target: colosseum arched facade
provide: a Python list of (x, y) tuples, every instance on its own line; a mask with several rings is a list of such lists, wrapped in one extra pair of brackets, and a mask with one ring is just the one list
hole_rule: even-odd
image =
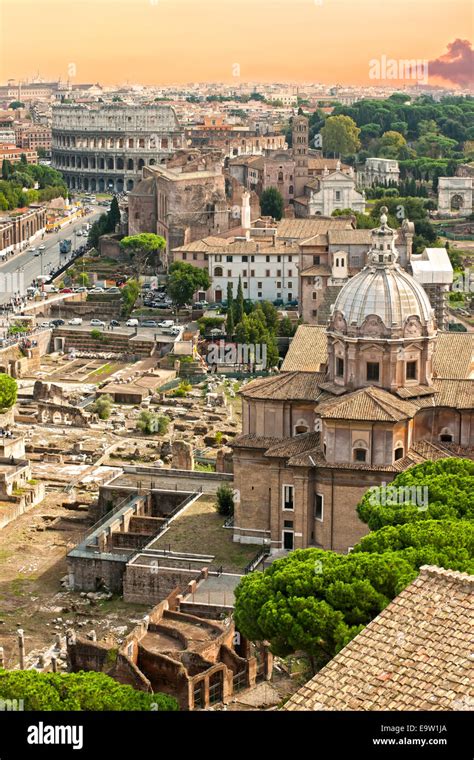
[(185, 135), (172, 106), (160, 105), (133, 106), (117, 103), (113, 104), (75, 105), (61, 105), (53, 107), (52, 140), (52, 166), (62, 172), (69, 189), (93, 192), (120, 192), (132, 190), (141, 177), (142, 167), (165, 163), (166, 157), (185, 147)]

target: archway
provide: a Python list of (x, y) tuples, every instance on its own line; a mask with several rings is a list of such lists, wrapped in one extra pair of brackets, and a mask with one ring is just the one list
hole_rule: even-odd
[(127, 179), (127, 191), (129, 191), (133, 190), (134, 183), (133, 180), (129, 179), (128, 181)]
[(452, 211), (456, 211), (462, 209), (464, 206), (464, 200), (462, 195), (458, 194), (454, 194), (451, 198), (451, 204), (450, 202), (451, 209)]
[(98, 191), (102, 193), (104, 192), (105, 188), (105, 181), (103, 178), (99, 178), (98, 183)]

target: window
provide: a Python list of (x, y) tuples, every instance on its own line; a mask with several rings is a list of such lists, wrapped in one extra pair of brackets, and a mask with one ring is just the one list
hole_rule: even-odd
[(292, 283), (290, 282), (288, 282), (287, 286), (288, 288), (292, 288)]
[(257, 296), (260, 300), (262, 297), (262, 293), (260, 290), (257, 294)]
[(336, 258), (336, 267), (339, 267), (339, 258)]
[(357, 462), (366, 462), (367, 452), (367, 450), (362, 448), (358, 448), (354, 449), (354, 461)]
[(269, 263), (270, 261), (270, 257), (268, 254), (266, 257), (266, 262)]
[(248, 257), (249, 256), (245, 255), (243, 256), (242, 257), (242, 261), (243, 263), (248, 262)]
[(277, 292), (276, 295), (277, 298), (281, 298), (281, 292)]
[(343, 377), (344, 373), (344, 361), (341, 357), (336, 357), (336, 376), (341, 377)]
[(216, 262), (220, 262), (222, 261), (222, 257), (220, 254), (215, 256), (215, 260)]
[(379, 381), (379, 363), (371, 362), (367, 362), (367, 381)]
[(277, 288), (281, 288), (281, 282), (277, 282)]
[(266, 277), (270, 277), (270, 270), (266, 270), (266, 274), (265, 275)]
[[(288, 292), (288, 301), (292, 301), (292, 293), (290, 292)], [(290, 286), (291, 288), (291, 283)]]
[(312, 298), (313, 300), (317, 300), (317, 291), (313, 291), (312, 294)]
[(247, 271), (249, 270), (245, 269), (244, 269), (242, 273), (242, 276), (246, 278), (247, 276)]
[(287, 275), (288, 277), (292, 277), (292, 269), (289, 269)]
[[(283, 485), (283, 489), (282, 508), (286, 510), (294, 510), (294, 485)], [(286, 525), (285, 525), (285, 527), (291, 527)]]
[(281, 275), (282, 277), (281, 272), (283, 270), (279, 269), (277, 271), (277, 277), (281, 277)]
[(317, 309), (313, 309), (312, 311), (312, 315), (313, 317), (317, 317), (318, 312)]
[(263, 286), (262, 287), (262, 282), (258, 282), (257, 285), (257, 286), (260, 290)]
[(230, 255), (227, 255), (226, 257), (226, 261), (232, 263), (233, 259), (234, 258)]
[(217, 277), (222, 277), (223, 275), (223, 271), (222, 267), (215, 267), (214, 270), (214, 276)]
[(414, 380), (417, 379), (417, 361), (408, 361), (406, 365), (406, 379)]
[(341, 199), (341, 192), (339, 191), (335, 191), (335, 197), (336, 201), (340, 201)]
[(323, 521), (323, 496), (316, 493), (314, 503), (314, 518), (319, 521)]
[(243, 283), (243, 288), (246, 289), (248, 288), (248, 283), (246, 282)]
[(293, 527), (293, 521), (287, 520), (285, 521), (284, 522), (284, 528), (292, 529)]
[(292, 255), (288, 256), (288, 262), (290, 262), (291, 264), (292, 260), (292, 256), (290, 256)]
[(402, 446), (397, 446), (399, 447), (395, 448), (394, 455), (394, 459), (397, 460), (402, 459), (404, 455), (404, 450)]
[(255, 256), (253, 255), (250, 257), (251, 263), (254, 263), (255, 261)]
[(232, 272), (229, 268), (227, 271), (227, 277), (231, 277), (232, 276)]
[(313, 258), (313, 265), (319, 265), (320, 263), (320, 256), (318, 255), (314, 255)]
[(277, 258), (277, 262), (280, 263), (281, 263), (281, 255), (278, 255)]
[(186, 260), (187, 258), (187, 252), (183, 252), (182, 257), (183, 260)]

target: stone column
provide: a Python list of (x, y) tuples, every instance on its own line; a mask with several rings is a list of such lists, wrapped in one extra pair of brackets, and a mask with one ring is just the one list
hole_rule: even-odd
[(18, 629), (18, 635), (19, 657), (19, 665), (21, 670), (25, 670), (25, 648), (24, 633), (23, 629)]
[(0, 668), (4, 668), (5, 666), (4, 651), (3, 647), (0, 647)]

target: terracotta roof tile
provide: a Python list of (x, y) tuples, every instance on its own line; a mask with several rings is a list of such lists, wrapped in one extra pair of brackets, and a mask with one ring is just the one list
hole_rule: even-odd
[(320, 372), (327, 361), (327, 339), (325, 327), (321, 325), (300, 325), (291, 343), (287, 354), (281, 367), (282, 371), (291, 371)]
[(282, 709), (287, 711), (312, 710), (424, 710), (437, 711), (474, 709), (472, 690), (472, 631), (474, 627), (474, 576), (437, 567), (423, 566), (418, 577), (403, 591), (313, 678), (290, 698)]
[(242, 388), (240, 392), (242, 396), (252, 398), (282, 400), (315, 400), (322, 395), (318, 385), (324, 377), (323, 373), (303, 372), (284, 372), (278, 375), (259, 379), (252, 381)]

